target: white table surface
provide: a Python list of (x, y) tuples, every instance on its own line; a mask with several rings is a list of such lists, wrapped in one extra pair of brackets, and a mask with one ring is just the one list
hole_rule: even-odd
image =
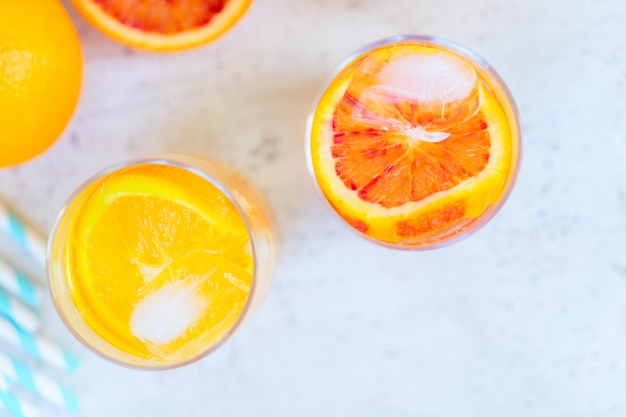
[[(47, 333), (76, 351), (84, 361), (80, 373), (66, 380), (82, 397), (81, 417), (115, 416), (414, 416), (435, 417), (626, 416), (626, 3), (622, 0), (473, 0), (395, 0), (256, 0), (243, 20), (218, 42), (183, 54), (157, 55), (131, 50), (104, 37), (69, 9), (81, 37), (85, 61), (83, 94), (75, 116), (59, 142), (43, 156), (17, 168), (0, 171), (0, 194), (44, 232), (50, 229), (57, 210), (72, 190), (96, 170), (127, 158), (173, 151), (207, 155), (229, 164), (246, 176), (266, 196), (279, 225), (280, 245), (273, 287), (261, 310), (221, 349), (201, 362), (178, 370), (156, 373), (132, 371), (104, 362), (74, 342), (47, 300), (42, 309)], [(438, 35), (465, 45), (490, 61), (510, 86), (521, 112), (525, 154), (517, 186), (505, 207), (489, 225), (467, 240), (436, 252), (408, 253), (391, 251), (364, 242), (331, 217), (310, 184), (303, 151), (305, 119), (318, 86), (335, 65), (356, 48), (379, 38), (406, 32)], [(44, 415), (65, 415), (49, 408)]]

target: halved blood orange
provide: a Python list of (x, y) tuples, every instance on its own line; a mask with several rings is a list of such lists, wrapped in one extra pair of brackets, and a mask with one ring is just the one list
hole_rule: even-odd
[(309, 160), (315, 179), (327, 201), (345, 221), (360, 232), (377, 241), (394, 245), (422, 247), (447, 241), (473, 228), (495, 210), (507, 194), (516, 172), (518, 148), (518, 134), (513, 105), (503, 102), (503, 87), (496, 84), (496, 80), (474, 62), (440, 45), (408, 41), (381, 46), (357, 57), (335, 76), (321, 95), (309, 121)]
[(72, 0), (73, 4), (86, 20), (109, 36), (127, 45), (143, 49), (158, 51), (168, 51), (181, 50), (204, 44), (219, 37), (236, 23), (242, 17), (252, 0)]

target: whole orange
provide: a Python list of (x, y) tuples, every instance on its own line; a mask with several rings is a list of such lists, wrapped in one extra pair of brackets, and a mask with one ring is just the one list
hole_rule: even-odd
[(28, 160), (42, 153), (58, 139), (74, 112), (80, 93), (82, 74), (82, 57), (78, 36), (72, 22), (59, 0), (10, 0), (0, 2), (0, 167), (13, 166)]

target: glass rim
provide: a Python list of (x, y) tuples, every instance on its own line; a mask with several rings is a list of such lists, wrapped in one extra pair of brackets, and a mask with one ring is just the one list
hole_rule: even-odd
[[(325, 78), (318, 89), (307, 117), (305, 140), (305, 157), (310, 180), (318, 196), (326, 207), (339, 222), (358, 236), (370, 242), (389, 249), (414, 252), (432, 250), (448, 246), (463, 240), (479, 230), (493, 219), (507, 201), (514, 187), (518, 177), (522, 158), (523, 149), (519, 110), (510, 90), (504, 80), (488, 61), (470, 49), (453, 41), (436, 36), (417, 34), (400, 34), (379, 39), (369, 43), (353, 51), (337, 64), (331, 72)], [(419, 245), (406, 245), (381, 241), (363, 233), (348, 224), (332, 206), (319, 184), (313, 165), (311, 150), (311, 133), (313, 129), (313, 122), (321, 99), (336, 77), (350, 65), (369, 52), (388, 45), (399, 44), (405, 42), (419, 42), (444, 47), (450, 51), (470, 60), (481, 66), (489, 75), (500, 90), (511, 110), (514, 120), (509, 122), (511, 126), (511, 132), (517, 137), (517, 155), (511, 159), (515, 168), (509, 173), (506, 184), (500, 199), (485, 210), (484, 214), (470, 221), (456, 234), (441, 241)]]
[[(248, 315), (257, 287), (259, 269), (257, 251), (257, 239), (247, 214), (239, 202), (228, 188), (217, 179), (202, 169), (187, 162), (182, 162), (176, 158), (198, 158), (211, 164), (216, 161), (202, 156), (170, 153), (161, 155), (132, 158), (108, 166), (98, 171), (82, 182), (70, 195), (63, 204), (56, 217), (50, 232), (46, 248), (46, 282), (54, 307), (65, 326), (70, 332), (81, 344), (100, 357), (112, 363), (131, 369), (146, 371), (156, 371), (176, 369), (201, 360), (217, 350), (234, 335)], [(157, 362), (153, 365), (147, 359), (144, 364), (129, 363), (110, 356), (98, 349), (77, 331), (67, 318), (63, 308), (58, 301), (53, 283), (52, 270), (53, 244), (55, 237), (70, 206), (89, 186), (98, 180), (122, 169), (142, 165), (164, 165), (180, 168), (199, 176), (210, 183), (226, 196), (236, 209), (244, 222), (247, 232), (250, 237), (253, 262), (252, 284), (244, 306), (236, 321), (218, 341), (199, 353), (181, 361), (161, 364)], [(116, 347), (98, 334), (78, 314), (83, 322), (98, 338), (117, 351), (128, 356), (143, 360)]]

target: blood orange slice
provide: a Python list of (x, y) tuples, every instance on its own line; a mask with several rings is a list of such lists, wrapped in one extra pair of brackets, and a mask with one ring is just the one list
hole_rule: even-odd
[(354, 228), (373, 239), (387, 244), (423, 247), (446, 241), (472, 228), (496, 209), (508, 192), (516, 170), (517, 134), (512, 107), (505, 106), (501, 100), (501, 88), (472, 62), (448, 49), (425, 43), (406, 42), (383, 46), (357, 58), (340, 71), (322, 94), (309, 123), (311, 168), (322, 193), (337, 213)]
[(82, 0), (71, 0), (79, 12), (92, 24), (109, 36), (127, 45), (149, 50), (162, 51), (180, 50), (207, 43), (223, 34), (237, 22), (248, 8), (252, 0)]

